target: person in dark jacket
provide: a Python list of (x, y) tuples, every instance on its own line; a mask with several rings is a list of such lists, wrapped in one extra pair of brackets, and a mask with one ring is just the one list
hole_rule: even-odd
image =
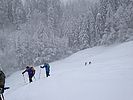
[(27, 66), (25, 71), (22, 72), (23, 75), (25, 72), (28, 72), (29, 80), (30, 84), (32, 81), (32, 79), (35, 74), (35, 69), (32, 67)]
[[(3, 94), (4, 92), (5, 81), (5, 77), (6, 77), (3, 71), (2, 70), (1, 68), (0, 70), (0, 94)], [(1, 100), (1, 97), (0, 99)]]
[(40, 68), (45, 68), (46, 73), (46, 77), (50, 76), (50, 65), (48, 63), (44, 63), (44, 66), (40, 66)]

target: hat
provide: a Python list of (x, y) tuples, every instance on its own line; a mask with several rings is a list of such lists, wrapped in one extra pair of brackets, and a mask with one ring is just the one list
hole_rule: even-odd
[(25, 67), (28, 68), (29, 68), (29, 66)]

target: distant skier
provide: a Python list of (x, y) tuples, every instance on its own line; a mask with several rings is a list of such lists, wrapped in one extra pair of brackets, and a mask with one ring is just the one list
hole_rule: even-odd
[[(87, 62), (85, 62), (85, 67), (87, 64)], [(91, 64), (91, 61), (89, 61), (89, 64)]]
[(50, 65), (48, 63), (44, 63), (44, 66), (40, 66), (40, 68), (45, 68), (46, 73), (46, 77), (50, 76)]
[(88, 63), (91, 64), (91, 61)]
[(87, 62), (85, 62), (85, 67), (87, 64)]
[(23, 75), (25, 72), (28, 72), (29, 77), (29, 81), (31, 84), (32, 80), (32, 79), (35, 74), (35, 69), (32, 67), (27, 66), (25, 71), (22, 72)]

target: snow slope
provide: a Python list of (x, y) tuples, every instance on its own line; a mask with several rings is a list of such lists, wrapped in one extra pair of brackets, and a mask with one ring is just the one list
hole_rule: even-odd
[[(44, 70), (39, 68), (40, 67), (36, 67), (36, 81), (35, 78), (33, 83), (27, 84), (24, 81), (24, 77), (21, 75), (22, 71), (17, 72), (10, 76), (6, 81), (6, 86), (11, 86), (10, 90), (7, 90), (4, 95), (6, 100), (133, 100), (133, 41), (125, 43), (124, 43), (120, 45), (116, 45), (108, 47), (96, 47), (89, 49), (84, 50), (74, 54), (71, 56), (63, 60), (57, 61), (50, 64), (51, 66), (51, 76), (47, 78), (43, 77), (45, 76), (45, 72)], [(86, 60), (87, 62), (91, 61), (93, 63), (92, 64), (85, 66), (85, 65)], [(27, 76), (25, 75), (26, 82), (29, 82), (26, 78)], [(41, 75), (40, 77), (38, 76)]]

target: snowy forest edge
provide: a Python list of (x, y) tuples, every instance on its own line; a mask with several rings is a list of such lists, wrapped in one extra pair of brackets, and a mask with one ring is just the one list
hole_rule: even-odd
[(17, 70), (25, 68), (28, 65), (32, 65), (34, 66), (42, 64), (45, 62), (50, 62), (61, 59), (70, 55), (77, 51), (96, 46), (104, 45), (108, 46), (113, 44), (120, 43), (133, 40), (133, 0), (100, 0), (94, 3), (90, 2), (87, 0), (76, 0), (72, 2), (69, 2), (65, 4), (58, 0), (27, 0), (23, 1), (19, 0), (0, 0), (0, 62), (1, 66), (6, 73), (8, 75)]

